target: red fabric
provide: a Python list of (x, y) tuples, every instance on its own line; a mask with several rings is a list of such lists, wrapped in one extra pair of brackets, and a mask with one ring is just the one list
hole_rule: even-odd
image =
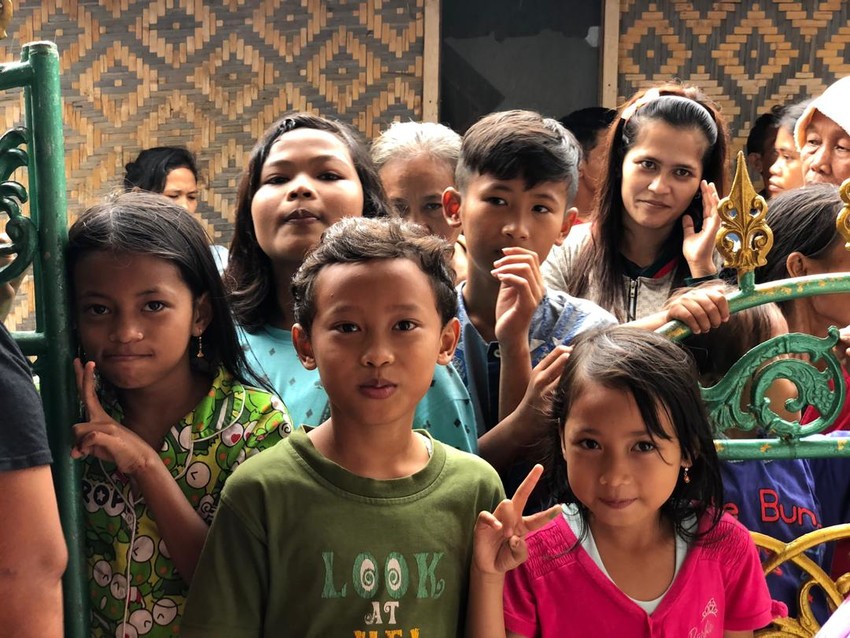
[[(839, 415), (833, 424), (824, 430), (823, 433), (830, 432), (836, 430), (850, 430), (850, 402), (845, 397), (845, 402)], [(804, 425), (810, 423), (820, 416), (819, 411), (810, 405), (804, 412), (800, 422)], [(846, 397), (850, 397), (850, 377), (847, 370), (842, 368), (845, 386), (848, 389)], [(830, 382), (830, 389), (832, 390), (833, 386)]]

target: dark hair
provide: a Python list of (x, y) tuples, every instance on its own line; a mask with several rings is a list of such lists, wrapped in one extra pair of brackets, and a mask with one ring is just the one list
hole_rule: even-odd
[(761, 114), (755, 121), (748, 135), (745, 148), (747, 154), (753, 153), (762, 154), (765, 152), (765, 142), (770, 136), (771, 130), (775, 131), (779, 124), (776, 109), (773, 112)]
[[(620, 247), (624, 232), (623, 220), (625, 213), (621, 192), (624, 158), (637, 141), (643, 124), (660, 121), (678, 129), (696, 129), (702, 132), (709, 144), (703, 159), (703, 179), (715, 183), (718, 193), (726, 193), (726, 162), (728, 135), (725, 121), (716, 108), (698, 88), (673, 84), (667, 84), (655, 88), (659, 96), (642, 103), (646, 91), (637, 92), (625, 105), (622, 112), (635, 111), (628, 117), (621, 117), (611, 126), (608, 139), (608, 163), (599, 195), (599, 205), (590, 240), (582, 248), (568, 277), (568, 288), (571, 294), (578, 297), (588, 297), (623, 320), (622, 307), (626, 306), (626, 291), (622, 283), (625, 266)], [(688, 273), (688, 266), (684, 259), (680, 259), (673, 278), (673, 287), (682, 286)], [(696, 197), (684, 214), (690, 214), (696, 221), (702, 217), (702, 201)], [(675, 225), (670, 240), (681, 245), (683, 237), (680, 225)], [(592, 294), (591, 279), (595, 280), (598, 293)]]
[(353, 165), (360, 180), (364, 196), (363, 217), (390, 216), (391, 209), (365, 144), (351, 127), (339, 121), (307, 113), (293, 112), (284, 116), (268, 128), (252, 150), (247, 167), (241, 175), (236, 199), (234, 233), (230, 247), (228, 264), (225, 273), (225, 280), (230, 298), (231, 308), (237, 322), (249, 330), (259, 329), (277, 309), (272, 261), (262, 250), (257, 240), (251, 210), (252, 201), (259, 187), (263, 166), (274, 143), (287, 132), (302, 128), (325, 131), (337, 137), (348, 148)]
[(200, 223), (187, 211), (164, 196), (136, 191), (119, 194), (86, 210), (70, 228), (67, 255), (67, 267), (71, 289), (75, 286), (75, 268), (83, 257), (94, 252), (147, 255), (162, 259), (177, 267), (183, 279), (196, 299), (207, 292), (212, 310), (212, 319), (203, 334), (203, 359), (191, 357), (194, 366), (203, 362), (209, 369), (205, 372), (213, 372), (221, 365), (242, 382), (256, 385), (258, 377), (248, 365), (237, 337), (236, 329), (227, 305), (225, 292), (210, 247), (209, 239)]
[(308, 255), (293, 279), (292, 286), (295, 303), (295, 321), (300, 324), (309, 336), (316, 312), (315, 301), (315, 283), (321, 271), (331, 264), (354, 263), (384, 259), (411, 259), (428, 277), (436, 298), (438, 312), (444, 325), (457, 315), (457, 298), (454, 286), (455, 274), (451, 266), (452, 246), (441, 238), (431, 234), (422, 226), (395, 218), (370, 219), (364, 218), (344, 218), (324, 231), (320, 245)]
[(581, 146), (585, 158), (597, 145), (600, 132), (607, 130), (618, 114), (616, 110), (599, 106), (593, 106), (574, 111), (559, 120), (562, 125), (573, 134)]
[(661, 415), (665, 414), (673, 426), (683, 456), (693, 464), (689, 469), (690, 481), (686, 483), (680, 476), (672, 494), (661, 508), (661, 514), (672, 522), (678, 535), (692, 540), (698, 535), (684, 523), (693, 515), (700, 521), (704, 514), (710, 513), (712, 525), (699, 535), (705, 534), (717, 524), (722, 514), (723, 490), (718, 457), (714, 446), (712, 430), (701, 398), (694, 361), (685, 350), (656, 333), (625, 326), (615, 326), (580, 334), (573, 343), (574, 348), (555, 392), (552, 413), (558, 427), (552, 429), (548, 467), (551, 473), (550, 484), (556, 487), (554, 496), (564, 503), (576, 503), (586, 525), (588, 513), (587, 507), (579, 502), (569, 485), (561, 451), (561, 438), (565, 424), (573, 404), (590, 383), (630, 393), (634, 399), (650, 436), (654, 439), (670, 439), (664, 430)]
[[(777, 313), (781, 314), (776, 304), (768, 303), (732, 313), (727, 321), (717, 327), (701, 334), (691, 334), (680, 341), (693, 357), (696, 364), (700, 382), (705, 387), (713, 386), (720, 381), (737, 361), (750, 350), (771, 337)], [(701, 284), (699, 288), (716, 289), (725, 294), (733, 293), (737, 288), (717, 280)], [(680, 289), (671, 294), (668, 302), (675, 300), (690, 289)]]
[(164, 191), (168, 173), (179, 168), (186, 168), (191, 170), (197, 182), (199, 175), (196, 160), (193, 154), (184, 147), (155, 147), (141, 151), (135, 160), (125, 164), (124, 190), (129, 191), (135, 189), (157, 193), (161, 193)]
[[(843, 241), (836, 228), (836, 219), (843, 205), (837, 186), (829, 184), (812, 184), (780, 193), (771, 199), (766, 220), (773, 232), (774, 244), (767, 256), (767, 265), (754, 269), (756, 283), (775, 281), (789, 277), (786, 262), (791, 253), (798, 252), (809, 258), (820, 258), (838, 242)], [(783, 312), (788, 308), (791, 300), (778, 303)]]
[(578, 186), (578, 169), (581, 159), (581, 148), (574, 136), (556, 120), (544, 117), (534, 111), (512, 110), (485, 115), (471, 126), (463, 136), (460, 159), (456, 171), (456, 183), (459, 190), (464, 191), (473, 175), (488, 174), (499, 180), (524, 179), (528, 189), (542, 182), (565, 181), (568, 188), (568, 206), (573, 202)]
[(802, 115), (811, 102), (813, 98), (807, 98), (783, 107), (780, 113), (778, 125), (779, 127), (787, 130), (793, 136), (796, 123)]

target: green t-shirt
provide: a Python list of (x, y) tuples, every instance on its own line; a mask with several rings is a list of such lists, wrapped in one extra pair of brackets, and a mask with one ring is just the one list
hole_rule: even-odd
[(226, 484), (219, 508), (193, 580), (181, 631), (182, 637), (359, 637), (440, 638), (463, 635), (474, 524), (481, 509), (492, 511), (504, 496), (498, 475), (484, 460), (433, 441), (433, 455), (425, 468), (408, 478), (377, 480), (356, 476), (317, 453), (303, 427), (272, 449), (245, 462)]

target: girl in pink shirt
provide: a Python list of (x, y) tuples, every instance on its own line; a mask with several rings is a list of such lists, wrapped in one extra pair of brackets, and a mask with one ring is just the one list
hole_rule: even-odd
[(749, 636), (772, 620), (772, 605), (756, 549), (746, 529), (715, 506), (723, 502), (719, 465), (692, 360), (681, 348), (658, 335), (628, 327), (613, 327), (578, 338), (554, 396), (554, 414), (558, 423), (553, 439), (554, 456), (548, 470), (557, 495), (566, 504), (530, 517), (521, 517), (524, 504), (543, 470), (537, 465), (511, 501), (503, 501), (493, 513), (482, 512), (476, 527), (469, 619), (471, 637), (604, 637), (736, 638)]

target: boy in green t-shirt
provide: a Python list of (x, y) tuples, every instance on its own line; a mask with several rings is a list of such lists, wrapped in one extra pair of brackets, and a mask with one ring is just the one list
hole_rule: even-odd
[(296, 322), (292, 339), (304, 367), (317, 368), (330, 400), (330, 418), (317, 427), (300, 429), (273, 449), (245, 462), (228, 482), (195, 574), (181, 633), (191, 636), (323, 636), (425, 638), (463, 635), (473, 531), (478, 512), (493, 509), (504, 496), (498, 475), (484, 461), (436, 442), (426, 432), (410, 429), (416, 405), (431, 384), (434, 365), (451, 362), (459, 331), (449, 245), (420, 227), (397, 220), (348, 218), (327, 230), (319, 247), (305, 261), (293, 281)]

